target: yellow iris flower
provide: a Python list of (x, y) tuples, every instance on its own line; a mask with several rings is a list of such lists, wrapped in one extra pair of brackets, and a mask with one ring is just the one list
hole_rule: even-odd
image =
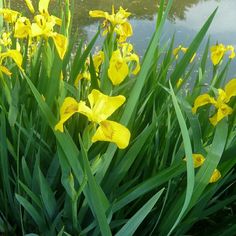
[(20, 13), (16, 11), (6, 8), (2, 8), (4, 9), (0, 9), (0, 15), (3, 15), (3, 18), (6, 22), (11, 23), (15, 23), (18, 17), (19, 15), (20, 17)]
[(102, 51), (97, 52), (95, 55), (94, 55), (92, 59), (93, 59), (94, 66), (95, 68), (95, 70), (98, 74), (99, 70), (99, 69), (101, 65), (104, 61), (104, 52)]
[(78, 113), (85, 115), (90, 121), (98, 124), (99, 126), (92, 138), (92, 142), (101, 141), (107, 141), (115, 143), (118, 147), (122, 149), (127, 147), (129, 143), (130, 137), (130, 133), (128, 129), (124, 126), (116, 122), (108, 120), (106, 119), (109, 117), (126, 101), (125, 97), (121, 95), (112, 97), (104, 94), (99, 91), (94, 89), (88, 96), (90, 107), (83, 101), (78, 102), (74, 99), (68, 96), (64, 101), (60, 110), (60, 118), (59, 122), (55, 125), (55, 130), (59, 130), (60, 132), (64, 132), (63, 126), (64, 122), (68, 120), (73, 114)]
[[(198, 168), (198, 167), (202, 166), (205, 161), (205, 157), (201, 154), (192, 154), (193, 161), (194, 167), (194, 168)], [(217, 169), (215, 169), (209, 181), (209, 183), (213, 183), (218, 181), (221, 177), (221, 174), (219, 170)], [(186, 158), (182, 159), (185, 161), (186, 161)]]
[(133, 51), (133, 47), (131, 44), (125, 43), (124, 42), (121, 49), (118, 48), (117, 50), (113, 51), (110, 61), (109, 67), (108, 70), (108, 75), (113, 84), (114, 85), (118, 85), (124, 81), (124, 80), (127, 76), (129, 72), (129, 68), (128, 63), (132, 62), (136, 62), (136, 67), (130, 72), (135, 75), (139, 72), (140, 69), (139, 58), (135, 53), (131, 53), (132, 49)]
[(219, 64), (223, 57), (225, 53), (225, 52), (230, 51), (230, 53), (229, 58), (232, 59), (236, 56), (235, 55), (234, 47), (231, 45), (226, 46), (222, 44), (219, 44), (215, 45), (210, 48), (211, 54), (211, 60), (213, 64), (214, 65), (215, 65)]
[[(29, 20), (27, 18), (23, 17), (19, 18), (15, 26), (15, 37), (19, 38), (28, 37), (26, 36), (36, 37), (41, 36), (47, 39), (47, 38), (51, 37), (52, 38), (55, 45), (60, 58), (63, 59), (67, 49), (68, 40), (64, 35), (54, 32), (54, 26), (57, 25), (61, 25), (62, 23), (61, 19), (55, 16), (49, 14), (48, 9), (49, 4), (50, 0), (40, 0), (38, 5), (39, 13), (41, 14), (36, 15), (34, 18), (34, 23), (30, 24)], [(32, 4), (31, 0), (25, 0), (26, 3), (30, 11), (33, 13), (35, 12), (34, 8)]]
[(128, 12), (121, 7), (119, 9), (117, 12), (118, 13), (115, 13), (114, 6), (112, 6), (112, 14), (99, 10), (90, 11), (89, 14), (91, 17), (100, 18), (105, 18), (105, 20), (103, 23), (103, 27), (105, 28), (104, 35), (108, 32), (114, 30), (115, 33), (119, 36), (118, 40), (119, 42), (123, 42), (126, 41), (127, 37), (133, 36), (132, 35), (133, 33), (131, 24), (127, 21), (127, 19), (130, 15), (132, 13)]
[(9, 76), (11, 75), (11, 72), (6, 67), (1, 64), (3, 64), (3, 60), (8, 57), (10, 57), (16, 64), (21, 70), (23, 70), (21, 66), (22, 64), (23, 59), (21, 53), (19, 51), (15, 50), (9, 50), (6, 52), (0, 53), (0, 70), (4, 73)]
[(14, 37), (19, 38), (25, 38), (29, 36), (31, 36), (31, 24), (30, 20), (26, 17), (19, 17), (16, 22), (15, 24), (15, 28)]
[[(185, 52), (189, 49), (187, 48), (186, 48), (181, 45), (178, 46), (178, 47), (173, 50), (173, 56), (174, 54), (176, 61), (178, 58), (180, 50), (181, 51), (184, 53), (187, 53)], [(196, 56), (196, 54), (195, 52), (190, 61), (190, 63), (192, 63)]]
[(207, 104), (212, 104), (217, 110), (216, 114), (211, 117), (210, 121), (214, 126), (225, 117), (232, 113), (233, 109), (226, 104), (230, 101), (231, 97), (236, 96), (236, 79), (231, 79), (226, 85), (224, 90), (222, 89), (218, 89), (218, 96), (217, 100), (216, 100), (208, 94), (203, 94), (197, 97), (194, 103), (192, 110), (193, 113), (197, 113), (196, 112), (198, 108)]

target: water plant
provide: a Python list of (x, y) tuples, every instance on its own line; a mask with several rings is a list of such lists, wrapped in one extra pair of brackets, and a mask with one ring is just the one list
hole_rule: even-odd
[[(113, 7), (111, 13), (93, 9), (89, 13), (91, 17), (104, 18), (92, 41), (85, 47), (83, 41), (77, 41), (77, 37), (71, 34), (71, 24), (73, 20), (73, 4), (68, 0), (62, 1), (64, 8), (59, 17), (49, 14), (49, 0), (39, 0), (38, 8), (29, 0), (24, 1), (32, 16), (27, 18), (20, 12), (9, 8), (9, 3), (1, 3), (0, 80), (0, 232), (6, 235), (128, 235), (181, 235), (199, 232), (196, 226), (200, 223), (209, 225), (203, 233), (214, 234), (216, 229), (209, 224), (217, 224), (217, 233), (224, 235), (232, 235), (235, 230), (235, 188), (232, 188), (236, 178), (234, 167), (236, 162), (235, 108), (236, 80), (227, 77), (227, 71), (235, 55), (233, 46), (220, 44), (210, 46), (210, 39), (206, 42), (204, 53), (200, 56), (198, 50), (216, 13), (215, 10), (187, 48), (181, 45), (176, 48), (174, 37), (164, 45), (161, 39), (163, 26), (170, 10), (172, 2), (161, 0), (155, 30), (144, 57), (141, 61), (129, 39), (133, 32), (128, 19), (131, 13), (121, 7), (117, 10)], [(105, 38), (100, 49), (94, 53), (93, 49), (99, 35)], [(207, 67), (209, 52), (212, 62), (211, 67)], [(231, 52), (228, 58), (223, 56), (227, 51)], [(219, 222), (217, 220), (219, 215), (224, 215)], [(227, 212), (225, 206), (232, 210)]]

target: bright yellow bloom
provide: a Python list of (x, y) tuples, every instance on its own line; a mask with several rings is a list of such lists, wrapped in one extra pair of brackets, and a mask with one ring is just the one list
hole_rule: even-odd
[[(192, 154), (194, 168), (198, 168), (199, 167), (204, 163), (205, 159), (203, 155), (201, 154)], [(186, 158), (182, 159), (185, 161), (186, 161)]]
[(31, 13), (34, 14), (35, 13), (35, 9), (34, 8), (31, 0), (25, 0), (27, 6)]
[(219, 170), (217, 169), (215, 169), (209, 181), (209, 183), (213, 183), (218, 181), (221, 177), (221, 174)]
[(89, 72), (89, 70), (88, 72), (87, 70), (83, 72), (78, 74), (75, 80), (74, 85), (77, 89), (79, 86), (79, 81), (83, 79), (85, 79), (89, 81), (91, 80), (91, 76)]
[(60, 58), (63, 59), (67, 49), (68, 44), (68, 40), (67, 37), (61, 34), (55, 32), (50, 36), (52, 37), (58, 53)]
[(234, 47), (232, 45), (228, 45), (226, 48), (226, 50), (231, 52), (230, 56), (229, 54), (229, 59), (231, 59), (235, 58), (235, 54)]
[(177, 81), (176, 86), (178, 88), (183, 84), (184, 80), (181, 78)]
[(112, 30), (118, 35), (118, 41), (120, 42), (124, 42), (128, 36), (129, 37), (132, 36), (133, 33), (131, 24), (127, 21), (127, 19), (130, 15), (131, 13), (128, 12), (121, 7), (119, 9), (117, 12), (118, 13), (115, 13), (114, 8), (114, 6), (112, 6), (112, 14), (99, 10), (90, 11), (89, 14), (91, 17), (100, 18), (105, 18), (104, 22), (103, 23), (103, 27), (105, 28), (104, 35)]
[(81, 108), (80, 113), (81, 113), (88, 117), (89, 120), (96, 123), (100, 123), (100, 122), (105, 120), (119, 108), (125, 101), (126, 100), (124, 96), (120, 95), (111, 97), (104, 94), (99, 91), (94, 89), (88, 96), (88, 99), (90, 104), (90, 108), (87, 106), (83, 106), (85, 107)]
[(211, 52), (211, 58), (213, 65), (215, 65), (219, 64), (219, 63), (222, 59), (226, 51), (230, 51), (230, 53), (229, 58), (232, 59), (235, 57), (234, 47), (231, 45), (226, 46), (222, 44), (219, 44), (215, 45), (210, 48)]
[(215, 65), (219, 64), (219, 63), (222, 59), (226, 50), (225, 46), (223, 44), (220, 44), (212, 46), (210, 50), (211, 50), (211, 58), (213, 65)]
[(129, 143), (130, 137), (130, 131), (124, 126), (116, 122), (107, 120), (103, 120), (105, 121), (101, 121), (99, 126), (92, 138), (92, 142), (101, 141), (106, 141), (115, 143), (121, 149), (123, 149), (127, 147)]
[(79, 104), (75, 99), (71, 97), (66, 97), (60, 109), (60, 121), (56, 124), (55, 129), (56, 130), (60, 130), (58, 131), (63, 132), (64, 130), (63, 125), (71, 116), (77, 112), (79, 112)]
[[(175, 57), (177, 61), (179, 54), (180, 50), (181, 51), (184, 53), (186, 53), (188, 49), (189, 48), (186, 48), (181, 45), (180, 44), (177, 48), (173, 49), (173, 54)], [(195, 52), (190, 61), (190, 63), (192, 63), (196, 56), (196, 54)]]
[(218, 96), (217, 100), (216, 100), (208, 94), (203, 94), (197, 97), (194, 103), (192, 110), (193, 113), (197, 113), (196, 112), (198, 108), (207, 104), (211, 104), (215, 107), (217, 111), (215, 115), (213, 115), (210, 119), (210, 121), (214, 126), (225, 117), (229, 115), (233, 112), (232, 108), (230, 107), (226, 104), (230, 101), (231, 97), (236, 96), (236, 79), (231, 79), (226, 85), (224, 90), (220, 89), (218, 89)]
[(65, 99), (60, 110), (60, 121), (56, 124), (55, 129), (63, 132), (63, 126), (64, 122), (68, 120), (73, 114), (77, 112), (82, 114), (86, 116), (90, 121), (98, 124), (99, 126), (97, 130), (92, 138), (92, 142), (101, 141), (107, 141), (116, 143), (119, 148), (124, 148), (128, 145), (130, 137), (130, 133), (128, 129), (122, 125), (116, 122), (107, 120), (107, 118), (113, 114), (125, 101), (125, 97), (121, 95), (111, 97), (104, 94), (99, 91), (94, 89), (88, 96), (90, 107), (86, 105), (84, 101), (77, 102), (75, 99), (69, 97)]
[(93, 57), (93, 61), (95, 69), (95, 70), (98, 74), (99, 71), (99, 68), (103, 62), (104, 60), (104, 52), (102, 51), (100, 51), (96, 53)]
[(114, 85), (118, 85), (124, 81), (124, 80), (127, 76), (129, 72), (129, 68), (128, 63), (130, 62), (134, 62), (136, 63), (136, 67), (131, 71), (131, 73), (136, 75), (139, 71), (140, 69), (139, 58), (135, 53), (131, 53), (131, 52), (133, 48), (131, 44), (125, 43), (124, 45), (123, 43), (121, 50), (119, 49), (113, 51), (108, 70), (108, 75), (113, 84)]
[(19, 38), (23, 38), (27, 37), (31, 35), (31, 24), (29, 19), (25, 17), (19, 17), (16, 22), (15, 24), (15, 28), (14, 37)]
[[(205, 157), (201, 154), (192, 154), (194, 168), (198, 168), (198, 167), (202, 166), (205, 161)], [(220, 171), (217, 169), (215, 169), (209, 181), (209, 183), (213, 183), (218, 181), (220, 179), (221, 175)], [(186, 158), (182, 159), (185, 161), (186, 161)]]
[(21, 70), (23, 70), (21, 66), (22, 64), (23, 59), (21, 53), (19, 51), (15, 50), (9, 50), (6, 52), (0, 53), (0, 69), (1, 71), (9, 76), (11, 75), (11, 73), (6, 67), (2, 65), (4, 59), (8, 57), (10, 57), (16, 64)]
[(0, 9), (0, 14), (2, 14), (5, 21), (9, 23), (15, 23), (17, 19), (20, 14), (19, 12), (6, 8), (2, 9)]
[(4, 32), (1, 37), (0, 40), (0, 44), (4, 46), (5, 47), (11, 46), (12, 45), (12, 41), (10, 37), (11, 33)]

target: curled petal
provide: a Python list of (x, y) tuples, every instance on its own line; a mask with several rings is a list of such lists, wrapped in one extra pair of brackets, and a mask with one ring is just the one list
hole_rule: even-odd
[(113, 121), (105, 120), (100, 123), (100, 125), (92, 138), (92, 142), (101, 141), (106, 141), (115, 143), (120, 149), (123, 149), (127, 147), (129, 143), (130, 137), (130, 131), (124, 126), (118, 123)]
[(122, 24), (118, 24), (115, 29), (115, 31), (119, 36), (118, 42), (119, 40), (120, 44), (121, 42), (125, 42), (128, 37), (132, 36), (133, 32), (131, 24), (129, 22), (125, 22)]
[(218, 109), (215, 115), (213, 116), (209, 119), (212, 125), (215, 126), (216, 126), (218, 122), (220, 122), (223, 118), (228, 116), (228, 115), (232, 114), (233, 110), (233, 109), (224, 103), (218, 108)]
[(65, 131), (64, 130), (63, 125), (71, 116), (77, 112), (79, 112), (79, 104), (75, 99), (71, 97), (66, 97), (60, 109), (60, 119), (58, 123), (57, 124), (56, 123), (55, 130), (59, 130), (61, 132)]
[(221, 174), (219, 170), (217, 169), (215, 169), (209, 181), (209, 183), (213, 183), (218, 181), (221, 177)]
[(99, 68), (102, 63), (103, 63), (104, 59), (104, 53), (103, 51), (99, 51), (98, 53), (93, 56), (93, 61), (96, 73), (97, 72), (99, 72)]
[(8, 70), (9, 69), (4, 66), (0, 65), (0, 68), (1, 72), (5, 73), (6, 75), (11, 76), (12, 73)]
[(114, 51), (110, 60), (110, 62), (108, 70), (108, 75), (113, 84), (114, 85), (118, 85), (124, 81), (124, 80), (127, 76), (129, 72), (129, 70), (128, 66), (126, 62), (122, 57), (120, 53), (120, 50), (115, 50), (117, 51)]
[(14, 37), (19, 38), (24, 38), (29, 36), (30, 34), (31, 36), (31, 24), (29, 19), (25, 17), (19, 17), (16, 22), (15, 24), (15, 28)]
[(64, 36), (64, 35), (57, 33), (53, 33), (52, 36), (53, 40), (55, 45), (60, 58), (63, 59), (67, 49), (68, 41), (67, 37)]
[(125, 101), (126, 100), (124, 96), (120, 95), (116, 96), (108, 96), (104, 94), (97, 90), (93, 89), (91, 93), (88, 96), (88, 97), (92, 112), (92, 117), (91, 115), (90, 120), (96, 122), (96, 123), (100, 123), (101, 121), (105, 120), (115, 112)]
[(138, 55), (133, 53), (134, 54), (132, 54), (124, 59), (128, 62), (134, 61), (136, 63), (136, 67), (133, 69), (131, 73), (135, 75), (140, 71), (140, 66), (139, 59)]
[(226, 48), (226, 50), (230, 51), (231, 53), (229, 56), (230, 60), (231, 59), (235, 58), (235, 54), (234, 47), (232, 45), (228, 45)]
[(207, 104), (216, 104), (216, 103), (215, 99), (208, 94), (203, 94), (199, 96), (195, 99), (193, 109), (192, 107), (192, 112), (195, 114), (198, 108)]
[(236, 78), (235, 78), (231, 80), (226, 84), (225, 89), (225, 91), (227, 99), (227, 102), (229, 102), (231, 98), (231, 97), (236, 96)]
[(22, 70), (24, 69), (21, 67), (23, 59), (23, 58), (20, 52), (16, 50), (7, 50), (9, 51), (0, 54), (0, 59), (1, 61), (7, 57), (8, 57), (12, 58), (18, 67)]

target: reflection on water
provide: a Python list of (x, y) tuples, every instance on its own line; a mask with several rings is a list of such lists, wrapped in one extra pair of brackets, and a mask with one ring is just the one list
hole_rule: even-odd
[[(188, 45), (194, 36), (199, 30), (208, 17), (217, 6), (220, 6), (214, 20), (210, 28), (211, 39), (213, 44), (217, 41), (227, 44), (231, 44), (236, 46), (236, 26), (235, 28), (236, 16), (235, 12), (236, 6), (236, 0), (174, 0), (173, 4), (163, 35), (163, 39), (166, 40), (175, 32), (176, 36), (176, 44), (182, 43)], [(111, 6), (114, 5), (116, 9), (120, 6), (128, 9), (132, 13), (131, 20), (130, 20), (133, 26), (134, 35), (130, 40), (135, 45), (138, 52), (142, 55), (155, 28), (156, 14), (159, 0), (74, 0), (74, 18), (73, 31), (80, 31), (80, 37), (86, 37), (89, 41), (97, 30), (98, 22), (94, 19), (90, 18), (88, 14), (89, 10), (96, 9), (100, 9), (111, 12)], [(25, 4), (24, 0), (10, 0), (12, 7), (17, 10), (25, 8)], [(55, 11), (58, 5), (59, 0), (50, 0), (51, 12), (57, 15)], [(38, 0), (34, 0), (34, 5), (37, 5)]]

